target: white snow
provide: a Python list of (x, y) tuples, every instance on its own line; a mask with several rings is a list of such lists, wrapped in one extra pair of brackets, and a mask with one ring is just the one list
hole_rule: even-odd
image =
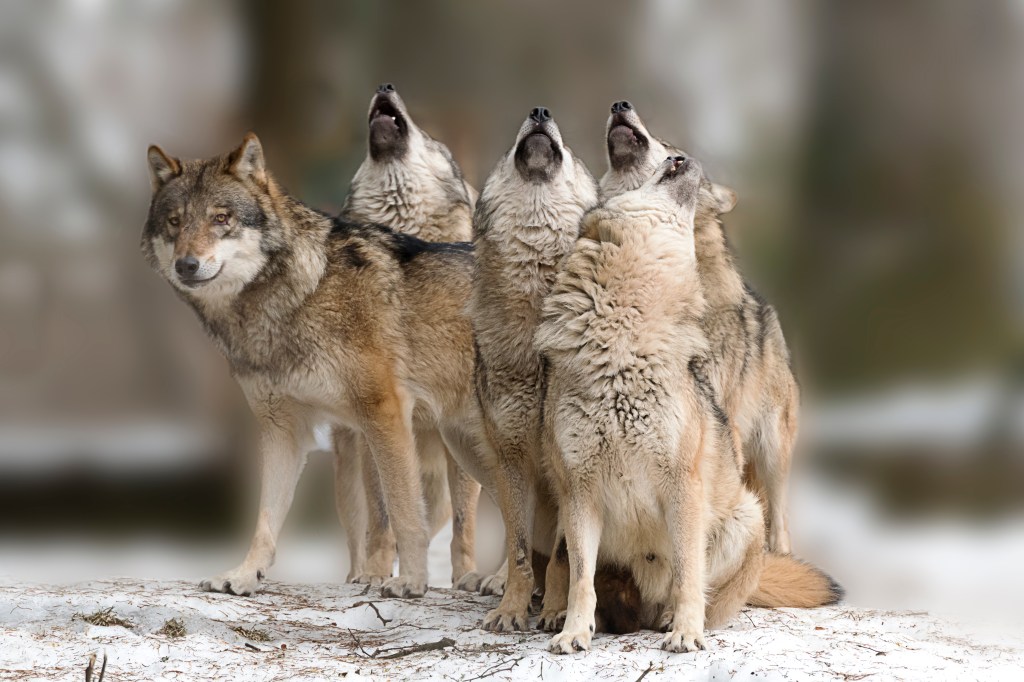
[[(374, 589), (345, 584), (292, 585), (271, 582), (256, 598), (200, 593), (193, 583), (123, 578), (60, 586), (11, 582), (0, 585), (0, 680), (81, 679), (91, 652), (107, 653), (107, 680), (191, 680), (452, 679), (636, 680), (647, 670), (646, 680), (833, 680), (838, 679), (1019, 680), (1024, 663), (1020, 642), (1008, 635), (995, 639), (971, 635), (949, 622), (922, 613), (861, 609), (843, 605), (820, 609), (745, 609), (727, 629), (708, 633), (708, 651), (692, 654), (666, 654), (659, 649), (661, 634), (650, 632), (619, 636), (597, 635), (591, 652), (562, 657), (545, 652), (545, 633), (494, 634), (478, 629), (479, 621), (499, 599), (434, 588), (421, 600), (381, 599)], [(134, 627), (90, 625), (77, 616), (109, 607)], [(188, 634), (174, 640), (157, 632), (169, 618), (181, 618)], [(233, 630), (237, 626), (265, 631), (270, 641), (254, 643)], [(443, 648), (398, 656), (414, 645), (439, 642)]]

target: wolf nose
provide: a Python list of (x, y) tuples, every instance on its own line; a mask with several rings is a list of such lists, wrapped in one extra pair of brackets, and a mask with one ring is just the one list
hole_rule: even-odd
[(190, 277), (196, 274), (200, 266), (199, 260), (193, 256), (186, 256), (175, 261), (175, 270), (180, 277)]
[(381, 94), (385, 94), (390, 93), (395, 91), (393, 84), (389, 83), (381, 83), (377, 89), (377, 93)]
[(551, 120), (550, 111), (544, 107), (536, 107), (530, 111), (529, 119), (537, 123), (542, 123)]
[(633, 108), (630, 102), (625, 100), (612, 103), (611, 110), (612, 113), (620, 113), (631, 110)]

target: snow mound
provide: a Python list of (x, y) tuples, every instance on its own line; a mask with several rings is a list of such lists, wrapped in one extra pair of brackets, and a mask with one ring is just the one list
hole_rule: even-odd
[[(347, 679), (556, 680), (761, 680), (885, 680), (889, 679), (970, 680), (1018, 679), (1024, 663), (1020, 642), (1009, 637), (987, 640), (927, 613), (868, 610), (842, 605), (814, 610), (746, 608), (726, 629), (707, 633), (708, 650), (694, 654), (666, 654), (659, 649), (661, 634), (649, 632), (620, 636), (596, 635), (591, 652), (559, 657), (544, 650), (549, 635), (535, 631), (506, 635), (481, 631), (477, 625), (499, 599), (437, 588), (420, 600), (381, 599), (376, 590), (354, 585), (288, 585), (271, 582), (253, 599), (202, 593), (192, 583), (114, 579), (59, 587), (11, 582), (0, 585), (0, 680), (81, 679), (91, 653), (107, 654), (106, 680), (229, 680), (246, 681)], [(186, 634), (173, 638), (164, 625), (178, 618)], [(111, 616), (127, 625), (110, 624)]]

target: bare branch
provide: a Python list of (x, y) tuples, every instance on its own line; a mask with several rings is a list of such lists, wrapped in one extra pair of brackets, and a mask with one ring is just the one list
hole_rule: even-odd
[[(443, 638), (438, 641), (414, 645), (410, 647), (396, 649), (394, 648), (378, 649), (371, 657), (384, 660), (402, 657), (416, 653), (439, 650), (450, 647), (455, 646), (455, 640), (448, 638)], [(379, 655), (385, 651), (395, 651), (386, 655)]]
[(387, 626), (390, 621), (391, 623), (393, 619), (386, 619), (382, 616), (375, 603), (371, 601), (360, 601), (352, 605), (355, 607), (366, 605), (370, 606), (384, 626)]

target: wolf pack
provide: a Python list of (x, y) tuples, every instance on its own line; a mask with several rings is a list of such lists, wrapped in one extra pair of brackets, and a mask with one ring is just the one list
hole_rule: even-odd
[[(663, 649), (685, 653), (704, 648), (704, 631), (725, 625), (744, 605), (813, 607), (837, 602), (843, 591), (827, 574), (790, 554), (786, 491), (798, 421), (799, 393), (778, 315), (744, 280), (735, 263), (720, 219), (737, 203), (734, 191), (708, 180), (699, 162), (651, 133), (629, 101), (614, 102), (606, 125), (607, 170), (598, 182), (571, 150), (548, 108), (533, 107), (478, 193), (468, 184), (448, 148), (417, 126), (393, 85), (383, 83), (370, 101), (368, 154), (354, 176), (340, 216), (325, 215), (289, 195), (269, 172), (260, 141), (251, 132), (234, 151), (203, 160), (179, 160), (153, 145), (147, 152), (153, 194), (141, 242), (144, 256), (196, 315), (229, 364), (258, 423), (262, 491), (249, 553), (237, 567), (200, 584), (206, 590), (244, 596), (255, 594), (274, 561), (277, 541), (317, 428), (328, 425), (335, 454), (335, 503), (347, 536), (351, 581), (378, 586), (383, 597), (418, 598), (428, 590), (427, 556), (430, 539), (450, 521), (453, 587), (501, 596), (481, 627), (499, 633), (536, 628), (552, 632), (551, 652), (587, 651), (595, 632), (664, 631)], [(476, 570), (476, 509), (482, 489), (500, 510), (505, 528), (505, 563), (492, 575)]]

